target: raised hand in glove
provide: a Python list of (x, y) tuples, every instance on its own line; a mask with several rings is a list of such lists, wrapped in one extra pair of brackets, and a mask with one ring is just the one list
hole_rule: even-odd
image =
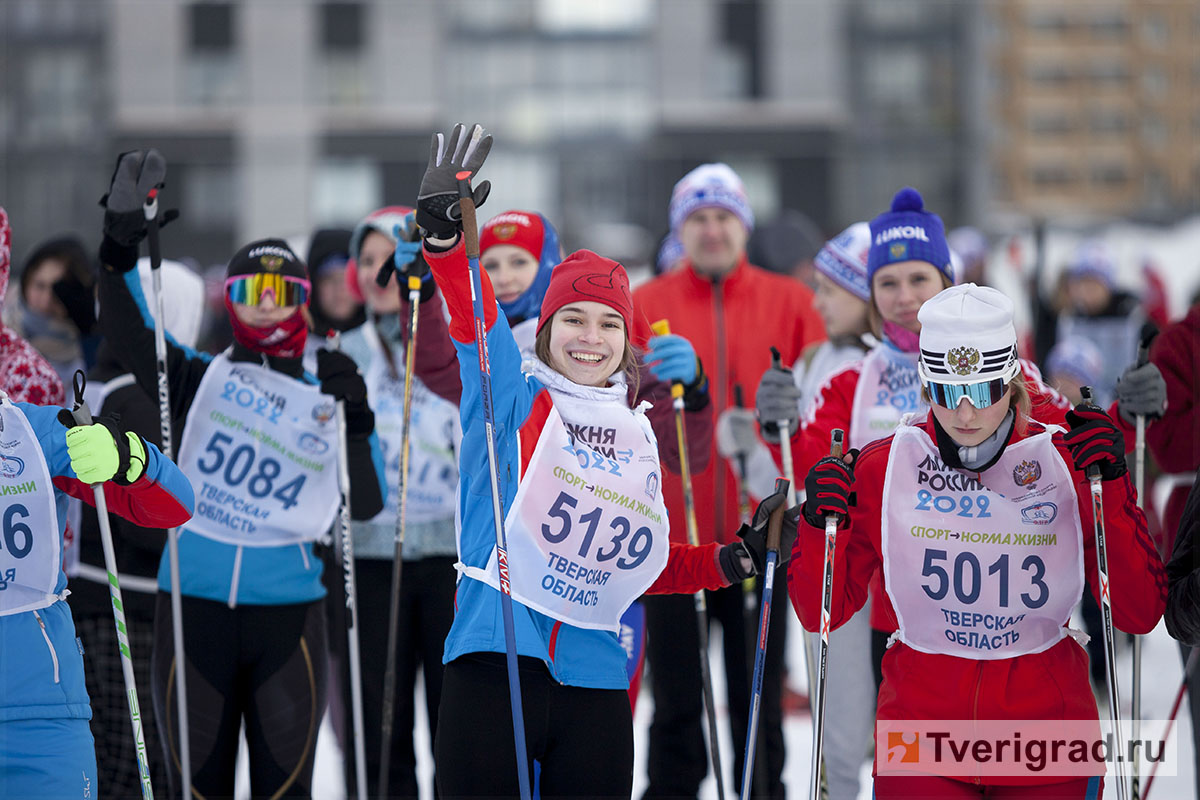
[(70, 411), (64, 409), (58, 413), (58, 421), (69, 429), (65, 435), (71, 466), (80, 481), (90, 484), (102, 483), (114, 479), (116, 483), (123, 485), (132, 484), (144, 473), (147, 459), (146, 447), (141, 437), (132, 432), (121, 431), (114, 419), (105, 417), (99, 418), (91, 425), (78, 425)]
[(801, 393), (794, 381), (793, 373), (789, 370), (773, 366), (764, 373), (756, 393), (756, 412), (761, 426), (764, 439), (773, 443), (780, 443), (780, 422), (787, 422), (791, 436), (795, 434), (798, 428)]
[[(462, 228), (462, 218), (459, 203), (458, 174), (469, 171), (474, 179), (490, 151), (493, 141), (490, 134), (485, 135), (482, 126), (476, 124), (468, 134), (461, 123), (454, 126), (448, 141), (441, 132), (433, 135), (429, 161), (420, 185), (417, 201), (416, 222), (430, 236), (447, 239), (452, 237)], [(490, 182), (482, 181), (472, 186), (472, 195), (477, 208), (484, 203), (490, 191)]]
[(854, 466), (859, 450), (853, 449), (842, 458), (827, 456), (816, 463), (805, 478), (806, 500), (802, 507), (804, 518), (811, 526), (824, 529), (827, 515), (840, 514), (840, 525), (845, 526), (849, 519), (849, 510), (852, 503), (852, 490), (854, 479)]
[(1152, 363), (1130, 366), (1120, 377), (1116, 386), (1116, 393), (1119, 413), (1129, 424), (1136, 425), (1136, 417), (1140, 415), (1149, 420), (1160, 419), (1165, 412), (1167, 401), (1167, 390), (1166, 383), (1158, 367)]
[(1070, 428), (1064, 439), (1072, 455), (1076, 468), (1085, 472), (1092, 465), (1099, 465), (1101, 479), (1105, 481), (1117, 479), (1126, 474), (1127, 468), (1124, 456), (1125, 450), (1124, 438), (1120, 430), (1100, 407), (1093, 404), (1081, 403), (1065, 415)]
[(669, 383), (676, 382), (689, 386), (695, 381), (699, 374), (697, 357), (693, 346), (685, 337), (672, 334), (652, 336), (647, 343), (648, 348), (644, 358), (652, 374), (661, 381)]
[(737, 407), (729, 407), (720, 413), (717, 420), (716, 435), (718, 453), (727, 460), (748, 457), (760, 447), (757, 435), (758, 424), (753, 410)]
[[(146, 222), (143, 207), (150, 190), (163, 187), (166, 174), (166, 161), (160, 152), (155, 149), (127, 151), (119, 155), (111, 181), (109, 190), (101, 199), (100, 204), (105, 207), (104, 234), (121, 246), (127, 247), (138, 244), (146, 234)], [(163, 213), (160, 226), (167, 224), (179, 214), (174, 210)]]

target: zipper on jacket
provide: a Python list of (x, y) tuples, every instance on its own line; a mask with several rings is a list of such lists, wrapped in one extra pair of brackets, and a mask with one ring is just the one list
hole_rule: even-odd
[(237, 603), (237, 593), (240, 580), (240, 575), (243, 552), (243, 545), (238, 545), (235, 555), (235, 559), (231, 578), (230, 591), (227, 603), (228, 607), (232, 609), (236, 607)]
[(33, 613), (41, 630), (41, 633), (47, 645), (52, 659), (54, 678), (54, 683), (60, 683), (60, 670), (58, 657), (44, 621), (36, 609)]
[[(724, 317), (723, 306), (723, 279), (717, 279), (712, 282), (714, 301), (714, 327), (716, 343), (716, 404), (714, 410), (714, 420), (727, 407), (726, 388), (728, 384)], [(729, 467), (723, 464), (724, 458), (715, 452), (715, 435), (712, 447), (714, 451), (715, 502), (713, 526), (713, 542), (724, 543), (725, 472)]]

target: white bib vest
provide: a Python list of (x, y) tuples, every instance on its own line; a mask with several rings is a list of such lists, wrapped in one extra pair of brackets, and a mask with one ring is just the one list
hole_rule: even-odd
[(897, 615), (900, 640), (916, 650), (979, 660), (996, 660), (1044, 651), (1066, 636), (1065, 624), (1083, 589), (1083, 544), (1080, 518), (1071, 472), (1053, 445), (1050, 430), (1008, 445), (998, 462), (980, 474), (944, 467), (934, 444), (923, 430), (904, 424), (897, 429), (890, 452), (883, 489), (881, 532), (885, 587)]
[[(512, 596), (527, 607), (577, 627), (619, 632), (621, 615), (655, 580), (666, 566), (669, 550), (669, 529), (663, 497), (656, 439), (642, 407), (632, 412), (626, 403), (624, 386), (593, 389), (567, 384), (579, 392), (549, 388), (554, 403), (505, 520)], [(466, 575), (499, 588), (497, 554), (494, 547), (485, 569), (458, 565)], [(535, 360), (534, 376), (550, 387), (566, 383), (563, 378)]]
[(925, 412), (929, 408), (921, 399), (921, 389), (917, 368), (917, 354), (904, 352), (886, 344), (880, 344), (867, 353), (863, 360), (853, 399), (847, 448), (852, 447), (862, 448), (871, 442), (891, 435), (905, 414)]
[(196, 508), (187, 529), (223, 543), (257, 547), (293, 544), (318, 539), (332, 525), (341, 498), (336, 475), (338, 439), (334, 399), (321, 393), (317, 386), (303, 383), (256, 363), (233, 362), (224, 354), (215, 357), (204, 374), (187, 416), (178, 462), (196, 492)]
[[(409, 482), (406, 501), (407, 521), (416, 523), (453, 518), (458, 475), (456, 454), (462, 435), (457, 406), (435, 395), (414, 375), (412, 390), (412, 413), (410, 426)], [(371, 521), (393, 527), (398, 513), (398, 486), (400, 470), (404, 380), (404, 361), (399, 356), (396, 361), (396, 377), (390, 374), (382, 344), (373, 325), (363, 325), (362, 333), (373, 355), (364, 376), (375, 417), (375, 430), (381, 443), (385, 464), (386, 497), (385, 506)]]
[(61, 537), (51, 476), (37, 437), (23, 412), (0, 391), (0, 534), (0, 616), (46, 608), (61, 598), (55, 591), (62, 569)]

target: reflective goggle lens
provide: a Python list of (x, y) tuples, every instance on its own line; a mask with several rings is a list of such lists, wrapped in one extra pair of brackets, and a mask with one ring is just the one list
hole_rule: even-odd
[(259, 304), (268, 293), (272, 294), (276, 306), (295, 306), (305, 304), (312, 286), (309, 281), (291, 276), (266, 273), (257, 273), (249, 275), (235, 276), (227, 279), (225, 286), (231, 302), (253, 306)]
[(984, 409), (997, 402), (1003, 397), (1007, 386), (1003, 379), (997, 378), (991, 380), (968, 384), (957, 384), (939, 383), (931, 381), (926, 384), (932, 402), (945, 408), (956, 409), (964, 396), (977, 409)]

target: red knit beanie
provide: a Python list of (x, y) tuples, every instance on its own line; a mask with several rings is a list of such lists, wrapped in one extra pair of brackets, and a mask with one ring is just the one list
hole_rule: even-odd
[(553, 270), (552, 277), (541, 307), (537, 332), (545, 326), (558, 310), (572, 302), (593, 301), (609, 306), (622, 316), (627, 336), (632, 334), (632, 320), (633, 304), (627, 275), (622, 265), (588, 250), (580, 250), (571, 254)]
[(515, 210), (502, 213), (489, 220), (480, 232), (480, 252), (481, 256), (492, 246), (504, 244), (517, 246), (529, 252), (535, 260), (540, 260), (544, 237), (544, 229), (541, 216), (537, 213)]

